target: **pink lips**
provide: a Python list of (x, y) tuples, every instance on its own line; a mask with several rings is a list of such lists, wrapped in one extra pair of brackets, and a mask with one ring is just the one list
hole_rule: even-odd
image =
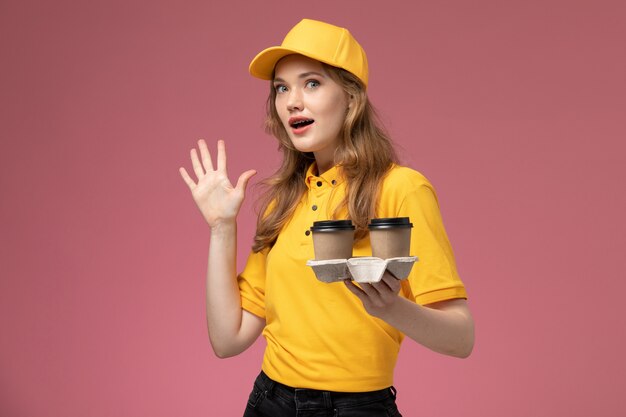
[[(314, 120), (313, 119), (302, 116), (295, 116), (289, 118), (288, 122), (290, 126), (293, 133), (296, 134), (301, 134), (305, 132), (311, 127), (314, 122)], [(311, 123), (298, 126), (294, 127), (294, 123), (295, 124), (302, 121), (310, 121)]]
[(312, 125), (313, 124), (309, 124), (302, 127), (296, 128), (292, 128), (292, 132), (295, 134), (301, 134), (308, 130)]

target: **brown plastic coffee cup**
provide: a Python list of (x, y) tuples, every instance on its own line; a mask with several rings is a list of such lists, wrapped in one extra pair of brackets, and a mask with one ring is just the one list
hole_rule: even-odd
[(412, 224), (409, 217), (397, 217), (395, 218), (382, 218), (372, 219), (368, 227), (370, 234), (370, 239), (372, 250), (372, 256), (384, 259), (410, 256), (410, 241)]
[(314, 222), (310, 230), (313, 235), (314, 252), (316, 260), (341, 259), (347, 259), (352, 257), (352, 252), (355, 227), (350, 220), (327, 220)]

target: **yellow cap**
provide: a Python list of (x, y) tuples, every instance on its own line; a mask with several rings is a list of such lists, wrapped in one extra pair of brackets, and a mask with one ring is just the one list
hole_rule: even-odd
[(308, 19), (303, 19), (289, 31), (280, 46), (267, 48), (258, 54), (250, 63), (249, 71), (252, 76), (266, 80), (271, 80), (276, 63), (282, 58), (291, 54), (300, 54), (336, 67), (342, 68), (356, 75), (367, 87), (368, 81), (368, 66), (366, 54), (363, 49), (347, 29), (338, 27), (327, 23)]

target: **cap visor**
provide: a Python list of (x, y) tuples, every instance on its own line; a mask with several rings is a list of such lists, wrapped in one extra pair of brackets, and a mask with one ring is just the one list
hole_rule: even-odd
[(275, 65), (280, 59), (288, 55), (301, 53), (300, 52), (280, 47), (271, 47), (260, 52), (251, 62), (249, 68), (250, 74), (255, 77), (266, 80), (272, 80)]

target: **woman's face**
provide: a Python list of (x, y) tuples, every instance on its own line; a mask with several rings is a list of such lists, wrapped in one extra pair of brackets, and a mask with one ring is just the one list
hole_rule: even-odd
[(347, 92), (329, 76), (320, 62), (300, 55), (290, 55), (281, 59), (276, 65), (273, 83), (276, 91), (275, 107), (282, 123), (285, 128), (294, 147), (301, 152), (310, 152), (314, 153), (320, 173), (332, 167), (334, 163), (333, 159), (347, 111), (349, 102)]

